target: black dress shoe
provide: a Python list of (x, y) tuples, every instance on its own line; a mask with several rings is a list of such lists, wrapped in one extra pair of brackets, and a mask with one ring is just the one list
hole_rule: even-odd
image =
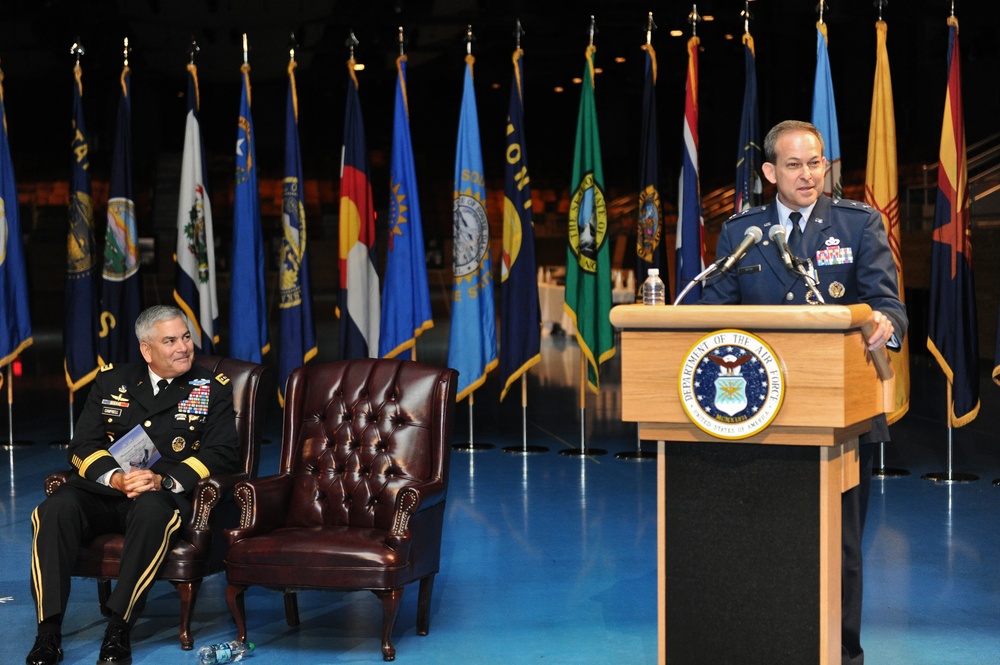
[(111, 664), (116, 665), (131, 665), (132, 661), (129, 637), (130, 631), (128, 625), (116, 624), (108, 624), (98, 658), (97, 665)]
[(59, 636), (51, 633), (42, 633), (37, 636), (33, 647), (27, 656), (26, 661), (26, 665), (55, 665), (63, 659), (63, 653), (61, 649), (61, 641)]

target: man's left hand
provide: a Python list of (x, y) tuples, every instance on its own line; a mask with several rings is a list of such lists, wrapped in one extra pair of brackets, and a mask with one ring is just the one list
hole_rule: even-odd
[(873, 326), (873, 331), (871, 335), (868, 339), (868, 344), (867, 348), (872, 351), (882, 348), (891, 340), (894, 334), (894, 326), (888, 317), (878, 311), (873, 311), (873, 316), (872, 320)]
[(124, 474), (122, 481), (122, 489), (128, 498), (134, 498), (147, 491), (156, 490), (158, 477), (154, 472), (148, 470), (137, 470)]

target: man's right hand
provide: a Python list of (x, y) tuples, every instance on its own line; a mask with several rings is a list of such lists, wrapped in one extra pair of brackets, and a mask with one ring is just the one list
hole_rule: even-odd
[(120, 471), (115, 472), (109, 480), (109, 485), (114, 488), (124, 493), (129, 498), (134, 498), (144, 492), (156, 489), (156, 474), (149, 470), (137, 470), (127, 473)]

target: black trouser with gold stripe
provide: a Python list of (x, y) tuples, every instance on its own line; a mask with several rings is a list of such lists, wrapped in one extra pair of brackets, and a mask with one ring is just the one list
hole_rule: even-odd
[(38, 506), (32, 514), (33, 536), (31, 570), (32, 592), (36, 602), (38, 621), (64, 612), (68, 601), (71, 575), (79, 550), (96, 536), (106, 533), (121, 533), (125, 536), (118, 579), (107, 604), (109, 609), (133, 624), (140, 614), (160, 568), (176, 539), (184, 519), (190, 514), (191, 503), (184, 495), (162, 491), (148, 491), (133, 499), (96, 493), (65, 483)]

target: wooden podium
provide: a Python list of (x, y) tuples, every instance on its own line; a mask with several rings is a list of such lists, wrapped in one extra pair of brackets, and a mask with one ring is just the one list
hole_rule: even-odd
[[(872, 324), (869, 306), (665, 306), (622, 305), (611, 310), (611, 322), (621, 331), (623, 420), (638, 422), (641, 439), (658, 440), (658, 552), (659, 662), (683, 664), (765, 663), (833, 665), (841, 660), (841, 494), (858, 484), (858, 436), (870, 430), (871, 418), (892, 408), (892, 377), (885, 351), (869, 355), (864, 341)], [(783, 398), (769, 421), (748, 434), (716, 433), (695, 420), (681, 401), (690, 399), (692, 357), (737, 330), (765, 343), (780, 367)]]

